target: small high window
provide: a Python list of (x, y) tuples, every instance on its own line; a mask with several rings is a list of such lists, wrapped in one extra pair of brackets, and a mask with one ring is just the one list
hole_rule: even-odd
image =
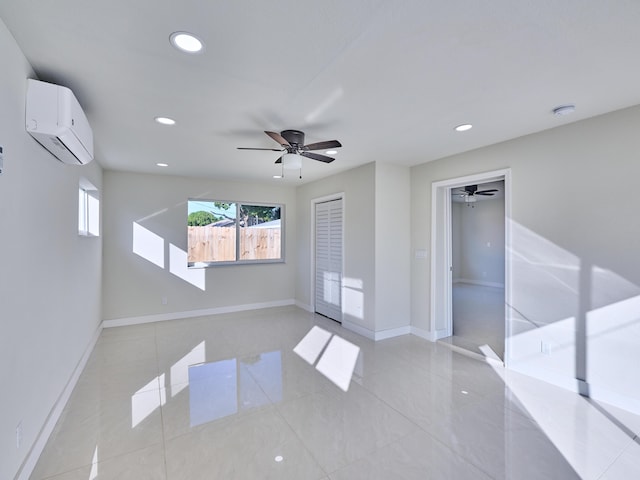
[(99, 236), (99, 194), (98, 189), (85, 179), (81, 179), (79, 185), (78, 234), (82, 236)]

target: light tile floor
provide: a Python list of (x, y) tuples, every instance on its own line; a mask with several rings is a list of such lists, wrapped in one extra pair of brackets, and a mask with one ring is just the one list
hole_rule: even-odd
[[(33, 480), (155, 479), (162, 480), (235, 479), (567, 479), (640, 479), (640, 417), (593, 402), (556, 387), (461, 355), (444, 346), (409, 335), (378, 342), (368, 340), (327, 319), (290, 307), (104, 330), (88, 363), (32, 475)], [(292, 351), (314, 324), (360, 347), (360, 353), (347, 393)]]
[(495, 353), (497, 358), (503, 360), (504, 356), (505, 321), (505, 307), (504, 288), (482, 286), (463, 283), (455, 283), (452, 289), (452, 301), (453, 335), (448, 341), (454, 345), (467, 349), (480, 355), (487, 355), (481, 348), (486, 345)]

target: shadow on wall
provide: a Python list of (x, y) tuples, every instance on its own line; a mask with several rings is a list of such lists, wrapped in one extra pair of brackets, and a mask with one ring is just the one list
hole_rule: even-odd
[(512, 298), (508, 310), (508, 326), (507, 339), (510, 368), (565, 386), (568, 378), (576, 378), (578, 391), (585, 396), (592, 396), (640, 414), (640, 386), (630, 365), (640, 364), (640, 288), (617, 274), (582, 259), (517, 223), (511, 220)]

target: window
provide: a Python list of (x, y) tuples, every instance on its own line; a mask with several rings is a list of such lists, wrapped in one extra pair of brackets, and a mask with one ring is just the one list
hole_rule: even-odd
[(188, 267), (205, 267), (222, 264), (237, 263), (266, 263), (283, 261), (282, 220), (283, 205), (234, 202), (213, 200), (189, 199), (187, 225), (188, 223)]
[(79, 186), (79, 198), (78, 221), (78, 233), (82, 236), (99, 236), (99, 206), (98, 189), (85, 179), (81, 179)]

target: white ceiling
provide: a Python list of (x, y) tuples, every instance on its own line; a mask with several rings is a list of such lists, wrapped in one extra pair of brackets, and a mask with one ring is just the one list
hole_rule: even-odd
[[(356, 0), (270, 0), (207, 1), (199, 0), (114, 0), (99, 2), (81, 0), (1, 0), (0, 15), (40, 78), (70, 87), (83, 105), (94, 131), (97, 160), (108, 169), (242, 180), (275, 182), (277, 152), (238, 151), (237, 146), (278, 148), (262, 130), (302, 129), (308, 143), (338, 138), (343, 144), (332, 165), (304, 159), (302, 181), (308, 181), (373, 161), (414, 165), (640, 103), (640, 0), (491, 0), (430, 0), (408, 1)], [(205, 41), (206, 49), (200, 56), (179, 53), (168, 43), (171, 32), (190, 31)], [(578, 108), (572, 116), (552, 116), (553, 107), (574, 102)], [(177, 119), (174, 127), (157, 125), (152, 118), (161, 115)], [(475, 127), (466, 133), (453, 132), (453, 126), (469, 122)], [(300, 183), (295, 174), (283, 182)], [(166, 162), (170, 167), (161, 170), (155, 163)]]

